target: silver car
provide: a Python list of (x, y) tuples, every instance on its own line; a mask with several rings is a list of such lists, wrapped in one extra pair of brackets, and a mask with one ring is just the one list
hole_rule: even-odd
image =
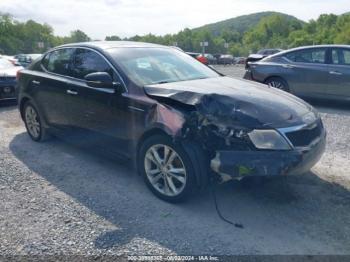
[(322, 45), (314, 46), (302, 47), (281, 52), (263, 59), (257, 62), (249, 63), (245, 78), (266, 84), (272, 87), (278, 88), (302, 97), (324, 98), (350, 101), (350, 46), (344, 45)]

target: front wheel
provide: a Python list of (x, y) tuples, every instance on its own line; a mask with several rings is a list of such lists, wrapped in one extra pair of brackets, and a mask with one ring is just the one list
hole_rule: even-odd
[(190, 194), (195, 190), (195, 178), (193, 164), (181, 145), (173, 143), (169, 137), (162, 135), (155, 135), (145, 140), (140, 148), (138, 160), (138, 171), (142, 174), (147, 185), (154, 194), (161, 199), (170, 202), (180, 202), (186, 200)]

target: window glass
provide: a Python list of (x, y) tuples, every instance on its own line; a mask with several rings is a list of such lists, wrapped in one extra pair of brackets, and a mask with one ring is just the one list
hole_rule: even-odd
[(162, 83), (183, 81), (216, 77), (220, 77), (217, 73), (201, 63), (184, 53), (184, 52), (168, 48), (114, 48), (108, 50), (115, 61), (132, 80), (138, 84), (143, 86), (144, 85)]
[(48, 66), (50, 53), (46, 55), (42, 60), (42, 62), (41, 62), (43, 67), (48, 70)]
[(344, 65), (350, 65), (350, 50), (348, 49), (333, 49), (332, 52), (332, 60), (333, 64)]
[(81, 79), (85, 79), (83, 78), (88, 74), (98, 72), (106, 72), (110, 74), (113, 78), (113, 72), (111, 68), (107, 62), (100, 55), (93, 51), (85, 49), (77, 49), (77, 51), (74, 58), (74, 62), (73, 67), (74, 77)]
[(289, 53), (286, 54), (285, 57), (294, 62), (305, 63), (319, 63), (324, 64), (326, 61), (326, 49), (305, 49), (307, 50), (302, 50)]
[(48, 63), (46, 69), (51, 72), (63, 75), (71, 76), (71, 59), (74, 52), (74, 49), (68, 48), (64, 48), (66, 49), (61, 49), (54, 51), (49, 54), (49, 58)]

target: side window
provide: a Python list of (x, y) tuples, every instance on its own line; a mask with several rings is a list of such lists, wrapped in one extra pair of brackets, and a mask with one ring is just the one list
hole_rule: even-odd
[[(49, 71), (57, 74), (71, 76), (71, 62), (72, 56), (74, 52), (74, 49), (68, 48), (64, 49), (61, 49), (54, 51), (47, 55), (48, 57), (48, 62), (46, 68), (44, 64), (43, 64), (45, 68)], [(45, 61), (46, 57), (45, 57), (43, 61)]]
[(317, 48), (319, 49), (309, 49), (296, 51), (286, 54), (285, 57), (290, 60), (294, 62), (307, 63), (313, 63), (324, 64), (326, 61), (326, 49), (322, 48)]
[(81, 79), (85, 79), (83, 78), (88, 74), (96, 72), (105, 72), (109, 73), (113, 78), (113, 72), (111, 68), (107, 62), (100, 55), (93, 51), (85, 49), (77, 49), (74, 59), (73, 68), (74, 77)]
[(350, 65), (350, 49), (343, 49), (337, 48), (332, 50), (332, 62), (333, 64), (342, 65)]
[(48, 66), (50, 54), (49, 52), (46, 56), (45, 54), (45, 56), (42, 60), (41, 63), (43, 67), (47, 70), (48, 70)]

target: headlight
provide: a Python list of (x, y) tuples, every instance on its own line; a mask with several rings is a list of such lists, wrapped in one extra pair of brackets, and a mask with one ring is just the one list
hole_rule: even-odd
[(274, 130), (253, 130), (252, 132), (248, 133), (248, 135), (250, 139), (256, 148), (260, 149), (281, 150), (290, 150), (291, 148), (287, 141), (286, 140), (281, 134)]

